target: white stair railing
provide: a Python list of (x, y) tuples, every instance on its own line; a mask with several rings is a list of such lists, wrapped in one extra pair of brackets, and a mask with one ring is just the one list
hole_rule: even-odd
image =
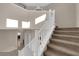
[(55, 10), (51, 11), (50, 9), (47, 13), (46, 21), (45, 21), (43, 25), (40, 29), (41, 30), (35, 30), (35, 34), (36, 32), (35, 36), (29, 44), (25, 45), (25, 46), (20, 52), (19, 50), (19, 55), (22, 56), (38, 56), (42, 55), (43, 52), (45, 47), (46, 47), (47, 43), (49, 40), (49, 39), (51, 36), (55, 28)]

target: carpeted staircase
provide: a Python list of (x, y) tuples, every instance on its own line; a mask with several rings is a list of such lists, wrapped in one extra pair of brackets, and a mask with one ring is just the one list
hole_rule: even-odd
[(79, 56), (79, 28), (57, 28), (52, 36), (52, 39), (51, 37), (50, 41), (47, 46), (47, 49), (44, 53), (45, 56)]

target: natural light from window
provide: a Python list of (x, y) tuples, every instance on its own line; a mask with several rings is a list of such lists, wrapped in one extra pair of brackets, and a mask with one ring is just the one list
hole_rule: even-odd
[(18, 20), (8, 19), (6, 21), (6, 27), (17, 28), (18, 28)]
[(26, 22), (28, 21), (22, 21), (22, 28), (30, 28), (30, 21)]
[(35, 19), (35, 24), (37, 24), (41, 22), (45, 21), (46, 15), (47, 14), (43, 14), (43, 15)]

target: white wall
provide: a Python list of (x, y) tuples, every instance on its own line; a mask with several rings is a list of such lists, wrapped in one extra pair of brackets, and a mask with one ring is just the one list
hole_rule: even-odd
[(19, 28), (21, 28), (22, 27), (21, 22), (22, 21), (31, 21), (31, 28), (35, 27), (34, 26), (34, 22), (35, 18), (40, 16), (41, 15), (45, 13), (45, 12), (36, 11), (38, 12), (34, 11), (31, 11), (30, 9), (30, 11), (22, 9), (22, 8), (13, 4), (7, 3), (2, 3), (4, 4), (0, 4), (0, 28), (6, 28), (6, 19), (9, 18), (17, 20), (19, 20)]
[(14, 50), (17, 49), (17, 32), (19, 32), (15, 29), (11, 30), (10, 29), (4, 30), (6, 29), (0, 29), (0, 52), (9, 52)]
[[(57, 26), (62, 27), (75, 27), (76, 25), (76, 9), (75, 4), (70, 4), (66, 3), (60, 4), (62, 3), (58, 4), (60, 3), (57, 4), (56, 2), (55, 4), (51, 4), (45, 7), (47, 8), (44, 9), (55, 9), (56, 11), (56, 22)], [(34, 20), (33, 16), (31, 17), (32, 16), (28, 16), (29, 14), (27, 15), (26, 12), (22, 11), (24, 10), (21, 10), (14, 6), (12, 6), (9, 4), (0, 4), (0, 28), (5, 28), (6, 24), (5, 21), (6, 23), (6, 18), (8, 18), (20, 20), (19, 23), (20, 21), (19, 28), (21, 28), (21, 21), (24, 20), (26, 21), (28, 17), (29, 17), (29, 18), (31, 22), (31, 24), (33, 24), (35, 23), (31, 21), (33, 20), (34, 22)], [(34, 25), (31, 25), (32, 28)], [(35, 16), (36, 15), (37, 17), (37, 14), (34, 15)], [(31, 15), (31, 12), (30, 14)], [(77, 18), (78, 18), (78, 17), (77, 16)]]
[(76, 22), (76, 26), (79, 27), (79, 4), (77, 2), (76, 7), (76, 17), (77, 21)]
[(76, 27), (76, 9), (75, 4), (71, 3), (67, 4), (69, 3), (53, 3), (49, 5), (49, 6), (44, 9), (48, 9), (46, 10), (51, 9), (53, 10), (54, 8), (56, 11), (56, 25), (60, 27)]
[[(9, 18), (11, 19), (19, 20), (19, 22), (20, 24), (19, 24), (19, 28), (21, 28), (21, 22), (22, 20), (26, 20), (26, 17), (25, 16), (26, 16), (24, 11), (10, 4), (5, 3), (5, 4), (0, 4), (0, 29), (2, 29), (2, 28), (6, 28), (6, 19)], [(4, 30), (0, 30), (0, 52), (5, 52), (6, 51), (6, 52), (11, 49), (12, 50), (12, 49), (16, 49), (17, 48), (17, 33), (15, 33), (15, 30), (12, 31), (12, 30), (6, 30), (4, 31)], [(7, 35), (7, 34), (9, 34)], [(24, 16), (25, 15), (25, 16)]]
[[(0, 28), (6, 28), (6, 19), (8, 18), (17, 20), (21, 21), (19, 20), (24, 20), (26, 18), (24, 18), (20, 15), (18, 14), (22, 14), (24, 13), (20, 11), (22, 10), (18, 10), (16, 7), (12, 6), (11, 5), (6, 3), (7, 4), (0, 4)], [(15, 8), (16, 8), (16, 9), (15, 10)]]

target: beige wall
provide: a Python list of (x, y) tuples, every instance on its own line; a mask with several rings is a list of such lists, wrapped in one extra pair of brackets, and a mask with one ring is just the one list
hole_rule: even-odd
[(69, 3), (71, 4), (65, 3), (59, 3), (61, 4), (57, 3), (53, 4), (55, 3), (51, 4), (47, 7), (44, 9), (55, 9), (56, 11), (56, 25), (60, 27), (75, 27), (76, 25), (76, 9), (75, 4)]
[[(16, 7), (6, 3), (7, 4), (0, 4), (0, 28), (6, 28), (6, 19), (8, 18), (18, 20), (20, 21), (25, 19), (25, 16), (24, 18), (20, 15), (24, 13), (20, 11), (23, 11), (16, 8)], [(20, 26), (19, 25), (19, 27), (20, 27)]]
[(78, 28), (79, 26), (79, 4), (76, 4), (76, 20), (77, 18), (76, 24)]
[(4, 4), (0, 4), (0, 28), (6, 28), (6, 19), (9, 18), (17, 20), (19, 20), (19, 28), (21, 28), (22, 27), (21, 22), (22, 21), (31, 21), (31, 28), (34, 27), (34, 22), (35, 18), (36, 18), (45, 13), (46, 12), (39, 12), (41, 11), (35, 12), (37, 11), (33, 12), (35, 11), (28, 11), (21, 8), (13, 4), (9, 4), (5, 3)]
[[(11, 30), (10, 29), (4, 30), (6, 29), (0, 29), (0, 52), (7, 52), (17, 49), (17, 32), (19, 32), (15, 29)], [(7, 34), (8, 34), (8, 35), (7, 36)]]
[[(56, 10), (56, 25), (60, 27), (74, 27), (78, 25), (78, 20), (76, 21), (76, 9), (78, 9), (78, 8), (76, 8), (76, 5), (75, 4), (68, 4), (68, 3), (64, 3), (63, 4), (61, 3), (59, 4), (59, 3), (56, 3), (54, 4), (53, 2), (52, 4), (49, 5), (43, 9), (55, 9)], [(6, 26), (6, 23), (5, 22), (6, 22), (6, 18), (12, 18), (12, 19), (16, 19), (21, 21), (21, 20), (27, 20), (28, 16), (27, 14), (26, 15), (24, 11), (14, 6), (11, 6), (10, 4), (0, 4), (0, 28), (4, 28)], [(30, 16), (29, 16), (30, 20), (34, 20), (34, 18)], [(19, 27), (21, 28), (21, 24), (19, 24)], [(77, 15), (78, 15), (78, 12), (77, 12)], [(77, 19), (78, 19), (78, 16), (77, 16)], [(33, 27), (33, 25), (30, 26)], [(31, 21), (32, 24), (32, 21)], [(76, 22), (77, 22), (77, 25)], [(37, 15), (35, 14), (35, 15)], [(78, 6), (77, 6), (78, 7)], [(78, 11), (78, 10), (77, 10)], [(34, 23), (34, 22), (33, 22)]]
[[(21, 21), (21, 20), (25, 20), (26, 18), (23, 16), (21, 16), (25, 13), (21, 11), (23, 10), (21, 10), (16, 7), (9, 4), (0, 4), (0, 52), (9, 52), (7, 51), (13, 50), (17, 48), (17, 32), (19, 31), (15, 30), (6, 30), (8, 29), (4, 30), (1, 30), (1, 28), (6, 28), (6, 19), (9, 18)], [(21, 26), (22, 25), (19, 25), (19, 29)], [(7, 36), (7, 34), (8, 34), (8, 35)]]

